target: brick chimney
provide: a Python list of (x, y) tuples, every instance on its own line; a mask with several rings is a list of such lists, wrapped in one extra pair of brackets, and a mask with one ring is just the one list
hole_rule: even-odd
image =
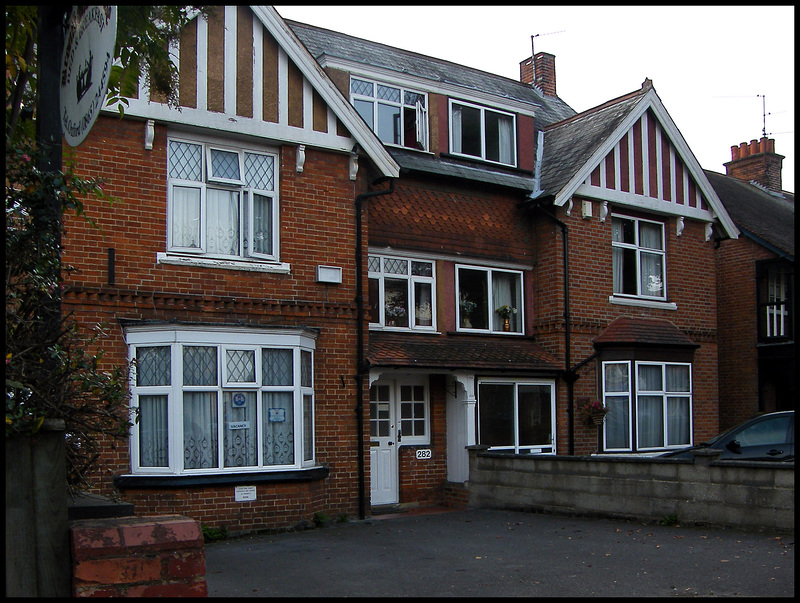
[(555, 56), (549, 53), (539, 52), (534, 57), (530, 57), (520, 62), (520, 82), (530, 85), (534, 85), (540, 89), (545, 95), (552, 96), (556, 96), (556, 87)]
[(775, 153), (774, 140), (763, 137), (760, 141), (752, 140), (748, 143), (743, 142), (738, 146), (731, 146), (732, 161), (724, 164), (726, 170), (726, 175), (745, 181), (755, 181), (771, 191), (780, 193), (782, 189), (782, 161), (785, 157)]

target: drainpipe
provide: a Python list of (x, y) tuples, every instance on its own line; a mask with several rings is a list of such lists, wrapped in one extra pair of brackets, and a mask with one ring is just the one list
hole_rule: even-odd
[(570, 316), (568, 263), (569, 259), (568, 252), (568, 228), (566, 224), (545, 210), (538, 202), (534, 208), (557, 224), (562, 229), (562, 240), (563, 246), (562, 250), (564, 269), (564, 307), (565, 361), (564, 379), (567, 385), (568, 407), (567, 405), (568, 422), (569, 454), (574, 456), (574, 384), (578, 377), (576, 367), (571, 367), (571, 321)]
[[(365, 316), (363, 292), (363, 263), (362, 208), (365, 201), (371, 197), (394, 193), (394, 179), (389, 179), (389, 186), (387, 190), (374, 191), (358, 194), (355, 200), (356, 234), (355, 256), (356, 264), (356, 295), (357, 317), (357, 355), (356, 388), (357, 445), (358, 457), (359, 516), (362, 520), (366, 518), (365, 481), (365, 470), (363, 446), (364, 434), (363, 418), (364, 414), (363, 401), (363, 386), (364, 376), (369, 369), (365, 362), (364, 337), (364, 320)], [(386, 178), (381, 178), (372, 184), (377, 184)]]

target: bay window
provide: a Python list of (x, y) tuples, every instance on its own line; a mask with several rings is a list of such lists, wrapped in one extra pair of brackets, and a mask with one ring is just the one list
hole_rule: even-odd
[(542, 453), (555, 454), (555, 390), (553, 382), (536, 382), (486, 379), (479, 382), (477, 406), (478, 420), (478, 443), (500, 450), (506, 450), (518, 453)]
[(131, 381), (133, 406), (140, 414), (132, 432), (132, 472), (140, 474), (191, 474), (302, 468), (314, 464), (313, 337), (300, 331), (290, 334), (283, 332), (207, 331), (188, 329), (134, 330), (126, 334), (134, 367)]
[(240, 259), (247, 258), (278, 261), (278, 205), (276, 163), (278, 155), (258, 150), (225, 147), (204, 142), (170, 139), (168, 143), (168, 251), (172, 253), (198, 255), (223, 259)]
[(457, 308), (459, 330), (522, 333), (523, 327), (522, 272), (475, 267), (456, 266), (458, 303)]
[(484, 107), (463, 102), (450, 100), (450, 149), (453, 154), (464, 155), (507, 165), (516, 165), (515, 117), (513, 114), (494, 111)]
[(633, 296), (661, 300), (666, 300), (665, 279), (665, 249), (663, 224), (642, 219), (619, 216), (612, 216), (613, 291), (615, 295)]
[(603, 397), (605, 406), (611, 409), (604, 422), (604, 449), (608, 451), (641, 451), (690, 445), (692, 426), (692, 399), (691, 364), (683, 363), (641, 362), (603, 362)]
[(350, 88), (351, 102), (363, 119), (383, 143), (413, 149), (428, 150), (428, 129), (427, 96), (423, 93), (410, 90), (397, 86), (393, 86), (356, 78), (352, 78)]
[(369, 272), (369, 303), (371, 307), (369, 323), (377, 326), (431, 331), (435, 329), (435, 285), (434, 262), (428, 261), (388, 256), (370, 255), (368, 260)]

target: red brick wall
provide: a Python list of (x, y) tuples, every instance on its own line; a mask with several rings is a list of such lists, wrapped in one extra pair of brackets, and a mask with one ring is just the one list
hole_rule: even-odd
[(182, 597), (202, 597), (207, 595), (203, 536), (198, 522), (176, 515), (150, 517), (133, 517), (76, 521), (71, 528), (71, 549), (73, 568), (73, 597), (150, 597), (159, 596)]
[[(704, 440), (718, 434), (718, 419), (716, 295), (716, 286), (713, 241), (705, 242), (703, 223), (687, 220), (681, 237), (676, 236), (674, 217), (665, 220), (666, 252), (666, 282), (668, 301), (677, 303), (677, 310), (655, 309), (610, 304), (609, 297), (613, 292), (610, 215), (604, 223), (599, 220), (599, 204), (595, 202), (592, 220), (582, 219), (580, 210), (581, 200), (576, 197), (571, 217), (559, 210), (558, 216), (568, 227), (569, 249), (569, 281), (571, 336), (570, 362), (573, 367), (595, 352), (592, 342), (614, 319), (623, 316), (656, 318), (670, 321), (701, 346), (694, 354), (693, 387), (694, 441)], [(534, 272), (533, 320), (537, 339), (560, 360), (565, 357), (564, 327), (562, 230), (543, 217), (536, 229), (535, 250), (537, 263)], [(579, 378), (575, 385), (575, 400), (583, 396), (599, 400), (601, 395), (597, 361), (593, 361), (579, 369)], [(598, 445), (598, 428), (583, 426), (577, 413), (574, 422), (576, 455), (595, 452)], [(558, 385), (558, 451), (563, 454), (569, 449), (566, 386), (562, 380)]]
[[(399, 451), (400, 459), (399, 467), (400, 503), (418, 503), (436, 505), (443, 503), (442, 487), (447, 475), (447, 467), (445, 379), (443, 375), (432, 375), (430, 379), (430, 421), (431, 443), (425, 446), (401, 446)], [(430, 449), (432, 454), (431, 459), (416, 459), (417, 449)]]
[[(184, 513), (214, 527), (225, 524), (231, 531), (290, 527), (313, 518), (317, 511), (332, 516), (357, 514), (358, 490), (356, 450), (355, 382), (356, 344), (354, 199), (363, 183), (348, 180), (348, 156), (307, 149), (304, 173), (296, 174), (294, 147), (280, 148), (281, 260), (292, 265), (290, 275), (157, 264), (156, 253), (166, 251), (166, 130), (157, 124), (153, 151), (143, 149), (144, 123), (135, 120), (101, 116), (83, 145), (70, 151), (83, 175), (106, 179), (104, 190), (118, 199), (112, 205), (88, 201), (86, 211), (100, 225), (99, 231), (75, 216), (66, 219), (63, 261), (76, 269), (67, 275), (63, 307), (87, 330), (99, 322), (106, 322), (108, 336), (103, 344), (107, 366), (126, 363), (127, 351), (119, 319), (238, 323), (262, 326), (302, 326), (320, 329), (315, 357), (316, 459), (331, 471), (325, 480), (308, 483), (258, 484), (256, 501), (234, 503), (232, 486), (147, 490), (126, 489), (119, 493), (124, 500), (134, 501), (136, 513)], [(94, 492), (109, 494), (114, 490), (113, 476), (131, 472), (128, 445), (125, 440), (103, 450), (101, 475), (97, 476)], [(339, 286), (316, 283), (315, 269), (318, 264), (341, 266), (343, 281)], [(115, 285), (108, 286), (107, 248), (116, 249)], [(368, 405), (365, 401), (364, 430), (368, 433)]]
[(758, 341), (756, 277), (756, 261), (774, 259), (775, 255), (747, 238), (741, 235), (738, 240), (723, 241), (717, 253), (716, 265), (718, 277), (720, 364), (719, 371), (720, 393), (720, 427), (724, 429), (746, 420), (759, 410), (758, 355), (756, 345)]

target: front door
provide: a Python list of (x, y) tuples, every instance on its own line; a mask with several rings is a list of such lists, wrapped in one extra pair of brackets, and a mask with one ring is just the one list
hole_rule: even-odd
[(393, 398), (393, 388), (389, 385), (373, 385), (370, 389), (370, 458), (371, 506), (399, 503), (397, 426), (395, 418), (395, 406)]

